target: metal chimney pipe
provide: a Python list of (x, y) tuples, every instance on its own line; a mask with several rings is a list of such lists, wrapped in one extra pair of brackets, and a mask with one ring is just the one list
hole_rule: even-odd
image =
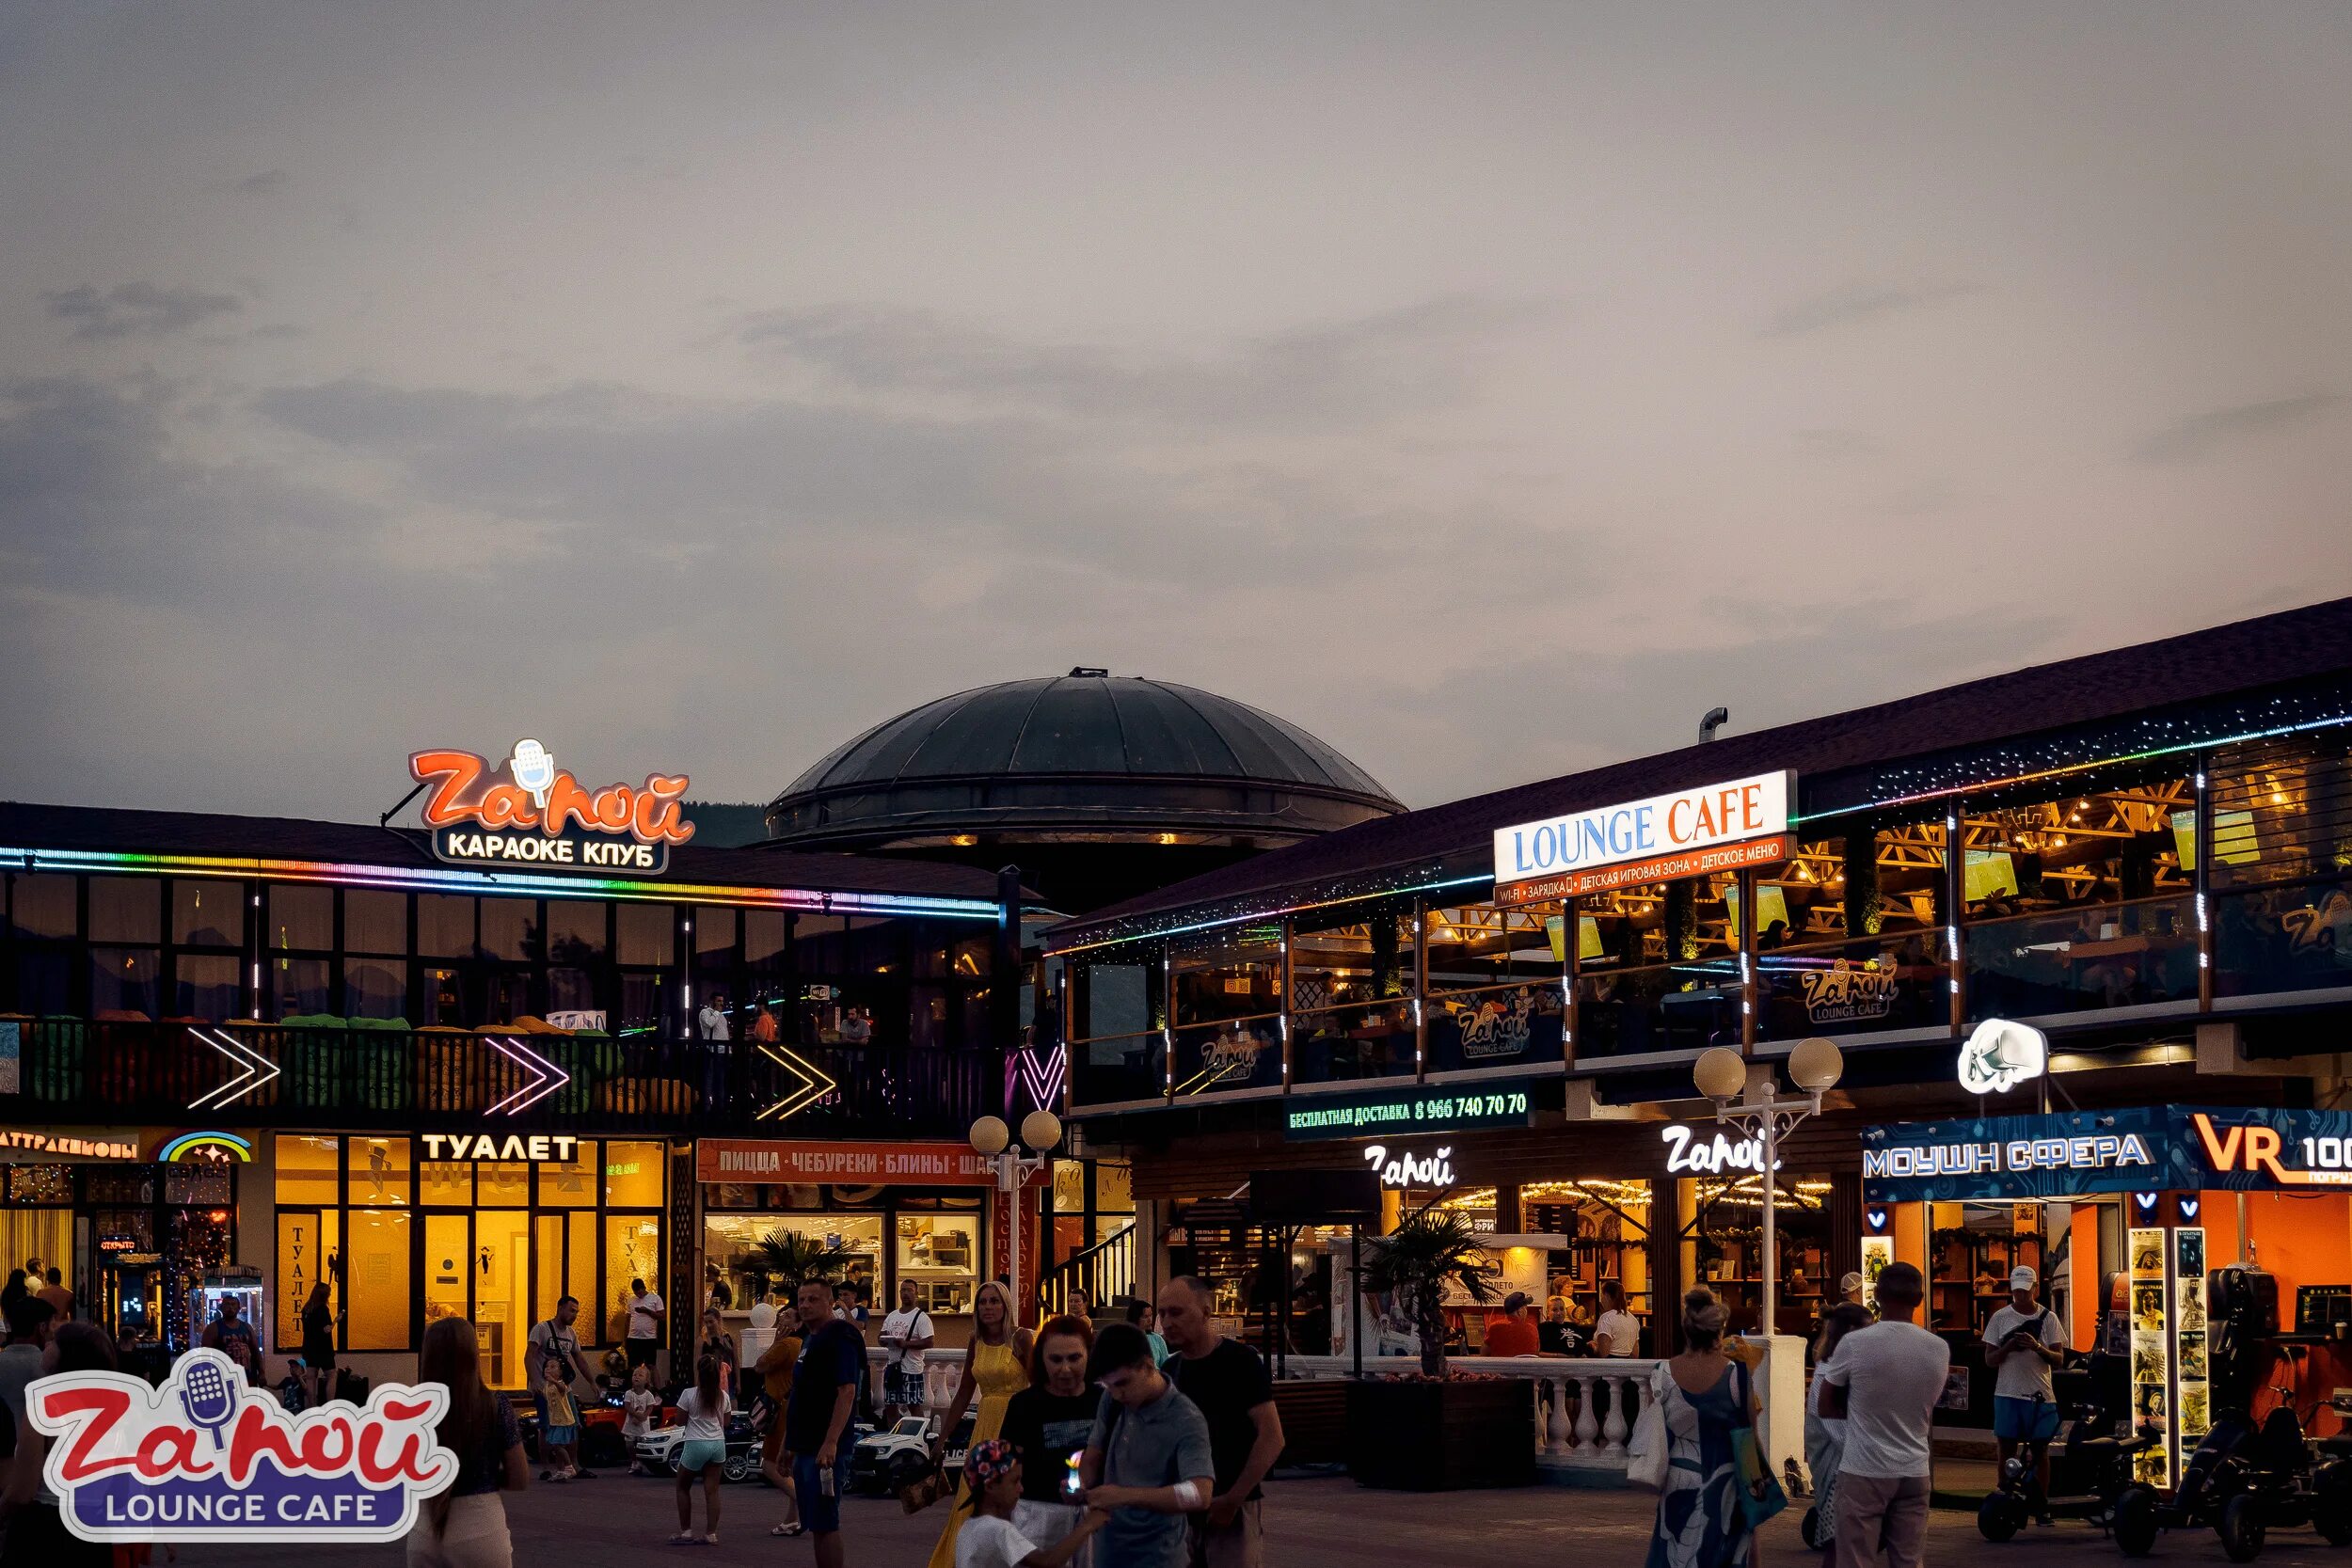
[(1708, 711), (1702, 720), (1699, 728), (1699, 738), (1702, 743), (1712, 741), (1717, 728), (1727, 722), (1729, 716), (1727, 708), (1719, 706)]

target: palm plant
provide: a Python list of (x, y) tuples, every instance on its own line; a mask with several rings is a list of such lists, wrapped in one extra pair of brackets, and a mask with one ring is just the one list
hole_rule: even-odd
[(794, 1288), (811, 1279), (835, 1284), (845, 1275), (852, 1256), (848, 1252), (816, 1243), (795, 1231), (776, 1230), (755, 1242), (750, 1257), (751, 1272), (760, 1275), (763, 1291), (773, 1282), (783, 1282)]
[(1481, 1239), (1457, 1212), (1423, 1209), (1406, 1216), (1390, 1235), (1374, 1240), (1360, 1273), (1364, 1288), (1376, 1291), (1393, 1291), (1409, 1311), (1419, 1335), (1423, 1373), (1434, 1378), (1444, 1375), (1442, 1290), (1448, 1281), (1459, 1284), (1474, 1303), (1492, 1301), (1500, 1271), (1486, 1261)]

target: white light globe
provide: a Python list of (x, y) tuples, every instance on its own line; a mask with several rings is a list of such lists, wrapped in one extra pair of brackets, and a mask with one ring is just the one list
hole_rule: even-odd
[(1020, 1131), (1022, 1143), (1031, 1149), (1042, 1151), (1057, 1147), (1062, 1138), (1062, 1126), (1058, 1117), (1049, 1111), (1041, 1108), (1030, 1113), (1022, 1122)]
[(1693, 1065), (1692, 1073), (1693, 1083), (1701, 1094), (1713, 1101), (1724, 1101), (1736, 1099), (1745, 1087), (1747, 1075), (1745, 1059), (1737, 1052), (1724, 1047), (1714, 1047), (1704, 1052)]
[(1809, 1093), (1818, 1093), (1833, 1087), (1842, 1076), (1842, 1053), (1834, 1041), (1821, 1037), (1809, 1037), (1799, 1042), (1793, 1049), (1788, 1062), (1788, 1076), (1796, 1087)]
[(979, 1118), (973, 1123), (969, 1132), (969, 1144), (976, 1151), (985, 1156), (994, 1156), (1003, 1151), (1009, 1142), (1010, 1134), (1006, 1123), (997, 1117), (988, 1116)]

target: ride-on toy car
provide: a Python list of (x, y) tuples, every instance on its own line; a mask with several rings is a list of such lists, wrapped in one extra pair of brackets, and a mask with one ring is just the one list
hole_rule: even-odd
[[(936, 1418), (906, 1415), (890, 1427), (860, 1438), (852, 1449), (849, 1484), (852, 1492), (894, 1493), (921, 1480), (934, 1467), (930, 1449), (937, 1433)], [(968, 1412), (960, 1423), (942, 1455), (942, 1465), (952, 1475), (959, 1475), (977, 1420)]]
[[(760, 1437), (745, 1416), (737, 1412), (727, 1421), (722, 1473), (727, 1482), (743, 1481), (760, 1474)], [(683, 1425), (662, 1426), (639, 1439), (636, 1448), (637, 1459), (656, 1474), (669, 1473), (674, 1467), (677, 1450), (684, 1438)]]

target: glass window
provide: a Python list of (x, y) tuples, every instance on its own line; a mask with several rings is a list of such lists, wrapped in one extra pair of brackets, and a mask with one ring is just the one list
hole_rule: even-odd
[(333, 946), (333, 890), (326, 887), (272, 885), (267, 893), (269, 946), (279, 949), (327, 950)]
[(530, 1216), (520, 1212), (482, 1212), (475, 1216), (472, 1264), (475, 1303), (472, 1322), (479, 1336), (486, 1329), (491, 1354), (485, 1360), (485, 1372), (495, 1387), (520, 1388), (536, 1371), (527, 1365), (527, 1334), (532, 1324), (530, 1260)]
[(422, 1017), (421, 1021), (424, 1025), (466, 1027), (469, 1017), (464, 999), (464, 989), (460, 972), (454, 968), (428, 967), (424, 970), (421, 995)]
[(408, 950), (406, 895), (379, 889), (345, 889), (343, 947), (350, 952), (388, 955), (405, 955)]
[(402, 1019), (406, 1015), (409, 967), (405, 961), (389, 958), (353, 958), (345, 961), (345, 1015), (356, 1018)]
[(421, 1164), (420, 1169), (420, 1202), (425, 1206), (470, 1208), (473, 1204), (473, 1168), (470, 1161), (428, 1161)]
[(625, 1337), (626, 1324), (615, 1312), (619, 1302), (627, 1297), (627, 1275), (619, 1282), (625, 1289), (617, 1295), (608, 1291), (601, 1304), (601, 1325), (596, 1321), (600, 1315), (596, 1281), (598, 1217), (593, 1210), (574, 1212), (568, 1216), (569, 1254), (564, 1291), (580, 1300), (582, 1337), (602, 1343), (615, 1343)]
[(658, 1143), (613, 1142), (604, 1144), (606, 1205), (615, 1208), (659, 1208), (663, 1200), (663, 1146)]
[(181, 879), (172, 883), (172, 942), (183, 945), (242, 947), (244, 937), (244, 911), (249, 894), (246, 883)]
[(474, 899), (469, 896), (422, 894), (417, 895), (418, 951), (421, 956), (436, 958), (469, 958), (474, 950)]
[(582, 965), (603, 957), (607, 949), (608, 905), (602, 902), (567, 899), (549, 900), (547, 912), (548, 948), (549, 961)]
[[(600, 1295), (583, 1295), (583, 1316), (589, 1315), (588, 1302), (616, 1303), (626, 1296), (628, 1284), (632, 1277), (644, 1278), (651, 1288), (669, 1301), (669, 1292), (663, 1289), (660, 1249), (661, 1221), (657, 1215), (607, 1215), (606, 1220), (603, 1290)], [(606, 1311), (600, 1310), (594, 1315), (602, 1319)]]
[(155, 948), (91, 947), (89, 951), (91, 1017), (101, 1019), (127, 1013), (148, 1020), (156, 1015), (161, 952)]
[(596, 1203), (597, 1147), (593, 1141), (583, 1140), (578, 1147), (575, 1159), (570, 1162), (544, 1162), (538, 1167), (538, 1202), (543, 1207), (592, 1207)]
[(76, 880), (72, 876), (22, 874), (11, 877), (10, 926), (15, 935), (19, 937), (70, 939), (77, 935), (78, 926)]
[(280, 1020), (326, 1014), (329, 1004), (329, 960), (323, 958), (278, 958), (273, 959), (268, 968), (271, 985), (273, 1016)]
[(520, 1162), (477, 1162), (478, 1202), (481, 1207), (506, 1206), (523, 1207), (529, 1203), (528, 1165)]
[[(761, 1242), (777, 1234), (798, 1235), (806, 1244), (840, 1251), (848, 1260), (842, 1278), (862, 1279), (871, 1287), (881, 1279), (883, 1216), (879, 1213), (821, 1212), (787, 1214), (706, 1212), (704, 1241), (705, 1287), (723, 1283), (728, 1297), (739, 1309), (758, 1298), (759, 1292), (786, 1283), (767, 1268)], [(608, 1260), (607, 1281), (624, 1284), (634, 1271), (614, 1271)]]
[(742, 915), (744, 962), (755, 970), (768, 971), (781, 968), (786, 946), (787, 917), (782, 911), (745, 911)]
[(14, 1006), (17, 1011), (36, 1015), (64, 1015), (71, 1007), (71, 971), (74, 957), (72, 948), (42, 949), (24, 946), (16, 955), (16, 984)]
[(276, 1301), (274, 1344), (282, 1351), (298, 1350), (302, 1338), (300, 1313), (313, 1286), (326, 1275), (326, 1259), (334, 1249), (337, 1213), (280, 1208), (277, 1212), (277, 1265), (274, 1283)]
[(1135, 1207), (1132, 1187), (1132, 1169), (1127, 1164), (1105, 1160), (1098, 1163), (1096, 1169), (1096, 1212), (1105, 1213), (1133, 1213)]
[(666, 1014), (666, 974), (648, 973), (625, 973), (620, 976), (621, 1003), (617, 1032), (624, 1034), (655, 1032), (659, 1030)]
[(88, 937), (94, 942), (157, 942), (161, 940), (161, 881), (151, 878), (91, 877), (88, 880)]
[[(424, 1322), (427, 1325), (445, 1318), (468, 1319), (469, 1315), (470, 1216), (462, 1213), (426, 1214), (424, 1221)], [(486, 1376), (490, 1370), (486, 1355), (483, 1369)]]
[(377, 1206), (403, 1205), (409, 1203), (411, 1142), (405, 1137), (353, 1136), (346, 1139), (350, 1201)]
[(531, 959), (538, 956), (537, 902), (524, 899), (492, 897), (480, 900), (480, 943), (483, 953), (489, 958), (512, 960)]
[(617, 962), (626, 965), (662, 967), (673, 963), (675, 916), (674, 906), (623, 903), (616, 907)]
[(243, 961), (234, 956), (183, 954), (176, 958), (173, 1015), (216, 1023), (241, 1015), (240, 974)]
[(341, 1202), (338, 1180), (338, 1141), (335, 1137), (278, 1134), (275, 1143), (275, 1200), (281, 1206), (332, 1207)]
[(598, 1006), (592, 974), (585, 969), (556, 967), (548, 971), (548, 1008), (550, 1012), (592, 1010)]
[(353, 1350), (406, 1350), (414, 1343), (410, 1324), (410, 1216), (405, 1210), (351, 1210), (343, 1255), (349, 1343)]
[(709, 968), (725, 968), (731, 963), (736, 942), (738, 917), (735, 910), (710, 906), (695, 906), (691, 911), (693, 926), (693, 947), (699, 966)]
[(899, 1214), (897, 1219), (897, 1271), (899, 1281), (914, 1280), (918, 1287), (920, 1304), (929, 1311), (947, 1313), (968, 1312), (977, 1275), (980, 1217), (976, 1213)]
[[(533, 1323), (552, 1316), (564, 1293), (564, 1216), (559, 1213), (544, 1213), (533, 1216), (535, 1273), (531, 1317)], [(583, 1345), (594, 1339), (584, 1305), (579, 1326)]]

